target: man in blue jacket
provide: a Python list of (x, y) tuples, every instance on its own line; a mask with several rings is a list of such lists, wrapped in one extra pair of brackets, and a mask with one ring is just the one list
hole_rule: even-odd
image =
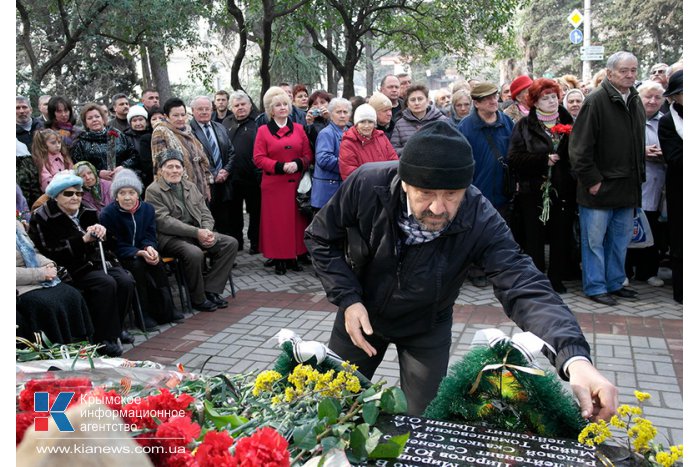
[(382, 360), (389, 343), (395, 343), (399, 358), (401, 386), (407, 396), (409, 413), (420, 415), (436, 394), (440, 381), (446, 374), (450, 350), (453, 306), (471, 263), (482, 264), (507, 315), (523, 330), (532, 332), (545, 342), (544, 351), (562, 378), (569, 379), (584, 417), (609, 418), (617, 407), (617, 389), (591, 365), (589, 346), (574, 316), (529, 257), (521, 253), (505, 222), (487, 199), (472, 184), (474, 163), (469, 142), (447, 122), (438, 121), (427, 125), (408, 140), (401, 161), (365, 164), (348, 177), (334, 197), (320, 210), (306, 231), (305, 241), (328, 297), (339, 309), (330, 340), (330, 349), (357, 366), (370, 379)]

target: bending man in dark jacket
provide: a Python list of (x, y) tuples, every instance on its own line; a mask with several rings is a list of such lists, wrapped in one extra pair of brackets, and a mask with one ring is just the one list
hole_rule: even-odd
[[(315, 267), (329, 298), (339, 308), (329, 346), (342, 357), (357, 365), (362, 373), (371, 379), (390, 342), (396, 344), (399, 358), (401, 385), (408, 399), (409, 414), (420, 414), (434, 397), (447, 369), (451, 339), (452, 309), (471, 263), (481, 264), (492, 281), (496, 295), (508, 316), (525, 331), (533, 332), (545, 342), (544, 350), (562, 378), (570, 380), (584, 417), (610, 418), (617, 406), (617, 389), (591, 365), (589, 347), (574, 316), (550, 286), (546, 277), (534, 267), (531, 259), (521, 253), (502, 217), (471, 183), (474, 167), (471, 149), (466, 139), (447, 122), (438, 121), (425, 126), (408, 141), (399, 162), (367, 163), (351, 174), (306, 230), (305, 240)], [(343, 246), (347, 241), (349, 251), (347, 260)]]

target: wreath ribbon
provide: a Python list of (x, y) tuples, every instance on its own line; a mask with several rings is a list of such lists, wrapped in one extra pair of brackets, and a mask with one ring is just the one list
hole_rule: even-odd
[(545, 376), (545, 370), (507, 363), (507, 359), (511, 350), (509, 350), (504, 357), (502, 363), (489, 364), (483, 367), (478, 374), (476, 379), (467, 394), (472, 395), (477, 390), (484, 372), (489, 371), (496, 370), (500, 368), (507, 368), (516, 370), (538, 376)]

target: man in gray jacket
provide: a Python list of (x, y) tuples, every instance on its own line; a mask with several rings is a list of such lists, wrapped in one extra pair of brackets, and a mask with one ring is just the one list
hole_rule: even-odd
[(504, 220), (482, 194), (471, 183), (474, 171), (474, 161), (468, 141), (448, 122), (440, 121), (427, 124), (407, 142), (400, 162), (366, 163), (350, 175), (335, 195), (319, 212), (306, 230), (305, 240), (315, 268), (330, 301), (339, 307), (328, 347), (358, 367), (360, 372), (370, 379), (381, 362), (390, 342), (396, 345), (399, 360), (401, 387), (407, 396), (409, 414), (421, 414), (436, 394), (440, 381), (446, 374), (451, 343), (452, 309), (470, 265), (475, 262), (482, 264), (507, 315), (523, 330), (532, 332), (546, 342), (543, 349), (563, 379), (568, 379), (580, 404), (583, 417), (609, 418), (617, 407), (617, 390), (591, 363), (589, 346), (574, 316), (529, 257), (521, 253)]
[[(173, 256), (183, 262), (186, 279), (194, 308), (200, 311), (214, 311), (218, 308), (224, 308), (229, 305), (221, 296), (236, 257), (238, 246), (236, 239), (213, 231), (214, 221), (203, 196), (192, 182), (183, 179), (184, 170), (182, 153), (174, 149), (168, 149), (159, 156), (159, 175), (146, 191), (145, 200), (153, 205), (155, 209), (159, 248), (163, 256)], [(211, 258), (211, 266), (205, 275), (203, 268), (205, 256)]]
[(627, 248), (632, 234), (634, 209), (641, 206), (641, 186), (645, 178), (644, 158), (645, 154), (645, 112), (639, 95), (634, 86), (637, 75), (637, 59), (631, 53), (620, 51), (610, 56), (607, 62), (607, 75), (601, 85), (586, 98), (574, 125), (569, 144), (569, 153), (574, 174), (577, 179), (577, 192), (581, 229), (583, 291), (591, 300), (610, 306), (617, 305), (616, 297), (635, 298), (637, 292), (622, 285), (626, 279), (624, 266)]

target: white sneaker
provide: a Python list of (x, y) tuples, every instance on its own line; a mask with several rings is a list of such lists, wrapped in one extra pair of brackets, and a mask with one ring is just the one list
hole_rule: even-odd
[(626, 277), (622, 285), (624, 287), (630, 286), (629, 285), (629, 279)]
[(650, 286), (657, 287), (661, 287), (665, 284), (663, 280), (655, 276), (651, 276), (647, 281), (647, 282)]

